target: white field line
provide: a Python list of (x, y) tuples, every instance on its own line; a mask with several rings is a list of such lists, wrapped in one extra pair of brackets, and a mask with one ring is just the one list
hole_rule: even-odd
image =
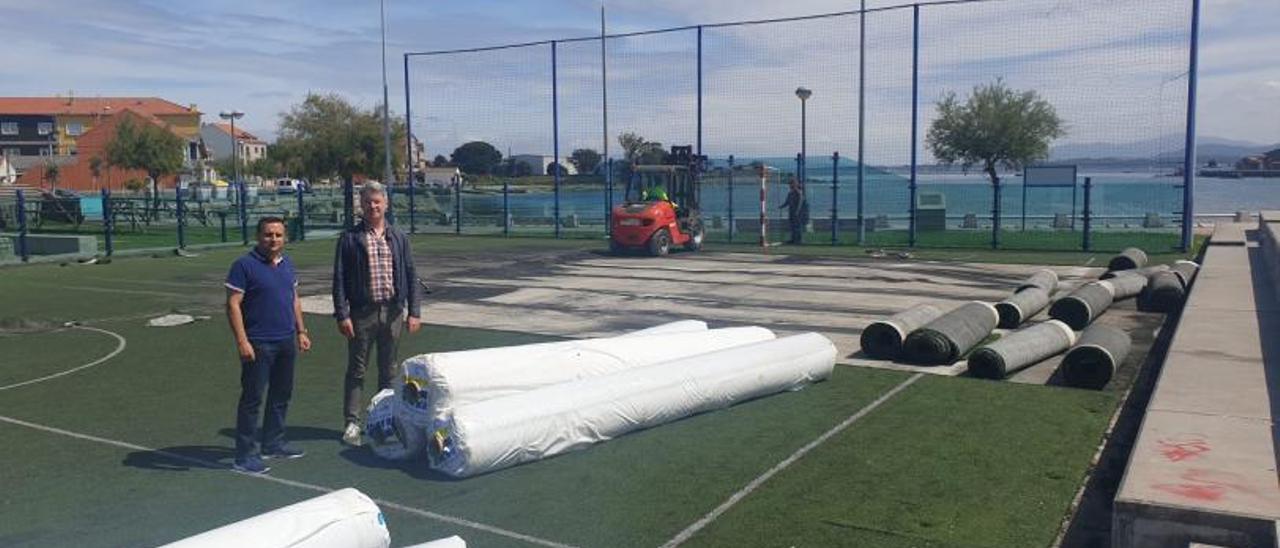
[(776, 465), (750, 482), (710, 512), (662, 545), (662, 548), (672, 548), (685, 542), (770, 479), (797, 461), (818, 446), (864, 417), (922, 377), (925, 373), (916, 373), (817, 438), (810, 442)]
[(127, 346), (127, 342), (125, 338), (114, 332), (102, 329), (77, 325), (72, 327), (78, 329), (106, 334), (111, 336), (118, 340), (118, 344), (117, 348), (105, 356), (86, 364), (57, 373), (34, 379), (4, 386), (0, 386), (0, 391), (2, 391), (38, 383), (54, 379), (96, 366), (109, 360), (123, 351)]
[[(230, 470), (227, 466), (214, 462), (116, 440), (89, 435), (29, 422), (6, 416), (0, 414), (0, 421), (11, 424), (45, 432), (130, 450), (152, 453), (206, 468)], [(519, 533), (493, 526), (412, 507), (380, 499), (371, 499), (381, 507), (391, 508), (424, 517), (539, 545), (557, 548), (573, 548), (572, 546)], [(335, 491), (338, 489), (262, 474), (253, 474), (233, 472), (240, 475), (324, 494)]]

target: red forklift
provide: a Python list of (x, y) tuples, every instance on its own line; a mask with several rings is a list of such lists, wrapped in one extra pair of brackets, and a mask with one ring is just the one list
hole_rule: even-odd
[(633, 250), (641, 250), (652, 256), (664, 256), (676, 245), (692, 252), (702, 249), (705, 232), (699, 204), (699, 181), (706, 157), (692, 154), (692, 146), (673, 146), (662, 165), (632, 165), (632, 175), (627, 182), (624, 203), (613, 208), (610, 235), (610, 250), (614, 255)]

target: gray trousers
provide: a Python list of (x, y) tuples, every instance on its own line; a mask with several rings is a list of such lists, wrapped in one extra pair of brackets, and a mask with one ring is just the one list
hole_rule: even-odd
[(395, 387), (398, 372), (395, 364), (398, 339), (404, 328), (405, 316), (403, 308), (396, 304), (384, 304), (351, 311), (355, 337), (348, 341), (348, 361), (344, 386), (344, 414), (346, 422), (360, 423), (361, 410), (367, 405), (363, 398), (364, 377), (370, 357), (376, 344), (379, 390)]

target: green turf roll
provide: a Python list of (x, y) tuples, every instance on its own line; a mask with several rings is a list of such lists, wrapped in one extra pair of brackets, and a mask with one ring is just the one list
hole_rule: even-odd
[(1111, 284), (1114, 291), (1113, 300), (1117, 301), (1139, 295), (1146, 287), (1148, 283), (1148, 277), (1134, 273), (1123, 273), (1106, 281)]
[(1169, 270), (1169, 265), (1165, 264), (1159, 264), (1135, 269), (1115, 271), (1110, 270), (1100, 276), (1100, 280), (1106, 280), (1122, 274), (1137, 274), (1149, 278), (1157, 272)]
[(974, 350), (968, 357), (968, 371), (972, 376), (990, 379), (1002, 379), (1015, 372), (1062, 352), (1071, 346), (1075, 338), (1075, 334), (1065, 323), (1055, 320), (1049, 320), (1009, 334), (987, 345)]
[(960, 306), (908, 335), (904, 343), (903, 354), (907, 362), (923, 365), (946, 365), (954, 363), (966, 352), (987, 337), (998, 325), (999, 315), (992, 304), (975, 301)]
[(1189, 289), (1191, 283), (1199, 268), (1198, 264), (1192, 261), (1182, 260), (1178, 260), (1170, 267), (1170, 271), (1174, 273), (1179, 279), (1184, 289)]
[(1113, 327), (1101, 325), (1093, 325), (1084, 331), (1077, 342), (1065, 355), (1061, 366), (1063, 379), (1068, 386), (1080, 388), (1101, 389), (1107, 385), (1127, 356), (1131, 348), (1131, 337), (1124, 331)]
[(1146, 303), (1149, 310), (1157, 312), (1169, 313), (1180, 309), (1186, 298), (1186, 289), (1180, 276), (1172, 271), (1157, 273), (1151, 279), (1147, 287), (1147, 296)]
[(1051, 295), (1056, 289), (1059, 279), (1058, 275), (1055, 271), (1047, 269), (1040, 269), (1034, 273), (1024, 281), (1017, 286), (1015, 293), (1021, 292), (1027, 289), (1034, 288), (1039, 288), (1044, 290), (1047, 294)]
[(860, 341), (862, 350), (868, 357), (893, 360), (900, 356), (905, 338), (912, 332), (941, 316), (942, 312), (935, 306), (927, 304), (917, 304), (884, 320), (872, 322), (861, 332)]
[(1114, 289), (1110, 280), (1089, 283), (1077, 289), (1070, 294), (1056, 301), (1051, 305), (1049, 313), (1050, 317), (1063, 322), (1075, 330), (1082, 330), (1105, 311), (1113, 303)]
[(998, 326), (1005, 329), (1012, 329), (1016, 328), (1048, 306), (1050, 300), (1049, 293), (1040, 286), (1033, 286), (1022, 288), (1005, 300), (994, 305), (999, 315), (999, 321)]
[(1108, 266), (1108, 270), (1113, 271), (1120, 271), (1141, 268), (1147, 265), (1148, 259), (1144, 251), (1135, 247), (1131, 247), (1123, 250), (1109, 261)]

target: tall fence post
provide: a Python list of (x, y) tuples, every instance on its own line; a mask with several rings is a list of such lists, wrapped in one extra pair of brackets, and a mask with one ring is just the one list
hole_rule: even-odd
[(767, 179), (767, 165), (761, 164), (759, 171), (759, 203), (760, 207), (759, 211), (760, 217), (760, 244), (762, 248), (767, 249), (768, 245), (767, 234), (767, 197), (766, 193)]
[(916, 207), (917, 195), (918, 137), (919, 57), (919, 32), (920, 10), (919, 4), (913, 4), (913, 46), (912, 69), (911, 136), (910, 161), (909, 200), (908, 208), (909, 212), (908, 241), (909, 247), (915, 247), (917, 243), (917, 211)]
[(605, 199), (605, 231), (607, 236), (611, 236), (612, 232), (613, 185), (613, 160), (609, 157), (606, 161), (606, 178), (605, 182), (606, 186)]
[(177, 226), (177, 241), (179, 249), (185, 249), (186, 245), (185, 222), (185, 204), (183, 194), (183, 189), (180, 184), (175, 184), (175, 199)]
[(18, 232), (17, 247), (18, 255), (23, 262), (27, 262), (29, 259), (27, 240), (28, 231), (27, 218), (25, 207), (26, 203), (24, 191), (20, 189), (16, 191), (16, 211), (18, 226)]
[(560, 166), (558, 120), (558, 105), (557, 42), (551, 40), (552, 79), (553, 141), (554, 175), (554, 234), (557, 239), (561, 237), (560, 194), (561, 175), (562, 167)]
[(509, 191), (510, 177), (503, 177), (503, 236), (510, 236), (510, 228), (514, 221), (510, 212), (509, 195)]
[(455, 234), (461, 235), (462, 231), (462, 214), (463, 210), (462, 203), (462, 194), (461, 189), (463, 181), (460, 178), (455, 185), (455, 194), (454, 207), (455, 211), (454, 215), (455, 221)]
[(240, 224), (242, 240), (242, 245), (248, 245), (249, 240), (247, 210), (247, 190), (243, 181), (237, 182), (237, 189), (239, 197), (239, 208)]
[(736, 230), (736, 224), (734, 216), (734, 182), (735, 160), (734, 155), (729, 155), (728, 160), (728, 179), (727, 183), (728, 191), (728, 209), (727, 213), (728, 221), (728, 241), (732, 244)]
[(354, 225), (354, 190), (352, 181), (348, 179), (343, 181), (344, 217), (344, 229), (351, 229)]
[(703, 153), (702, 139), (703, 131), (703, 28), (700, 24), (697, 28), (697, 91), (696, 134), (697, 155), (701, 156)]
[(831, 220), (831, 245), (837, 245), (838, 221), (838, 169), (840, 157), (838, 151), (833, 153), (832, 158), (832, 197)]
[(411, 112), (409, 62), (409, 55), (405, 54), (403, 58), (404, 64), (404, 86), (405, 108), (406, 138), (406, 156), (408, 180), (409, 222), (409, 230), (410, 234), (416, 233), (415, 175), (413, 154), (414, 150), (411, 117)]
[(295, 238), (298, 241), (305, 241), (305, 220), (306, 214), (304, 193), (302, 189), (298, 188), (296, 190), (298, 214), (297, 231)]
[(1001, 184), (997, 177), (993, 184), (993, 202), (992, 217), (993, 223), (991, 243), (992, 249), (998, 249), (999, 245), (999, 239), (1001, 227)]
[(111, 204), (110, 193), (110, 189), (103, 187), (100, 192), (103, 206), (103, 225), (105, 249), (105, 254), (108, 258), (113, 255), (113, 243), (114, 221)]
[(865, 88), (865, 51), (866, 11), (865, 0), (860, 2), (859, 23), (859, 58), (858, 103), (857, 154), (858, 158), (857, 185), (857, 245), (865, 246), (864, 192), (865, 166), (864, 144)]
[(1182, 224), (1180, 250), (1186, 252), (1190, 250), (1192, 243), (1192, 227), (1194, 220), (1194, 199), (1196, 140), (1196, 109), (1198, 78), (1198, 44), (1200, 20), (1200, 0), (1192, 0), (1192, 10), (1187, 97), (1186, 130), (1184, 148), (1183, 170), (1184, 174)]
[(1082, 220), (1083, 228), (1083, 241), (1082, 245), (1084, 251), (1091, 251), (1091, 234), (1092, 214), (1091, 207), (1092, 177), (1084, 177), (1084, 188)]

